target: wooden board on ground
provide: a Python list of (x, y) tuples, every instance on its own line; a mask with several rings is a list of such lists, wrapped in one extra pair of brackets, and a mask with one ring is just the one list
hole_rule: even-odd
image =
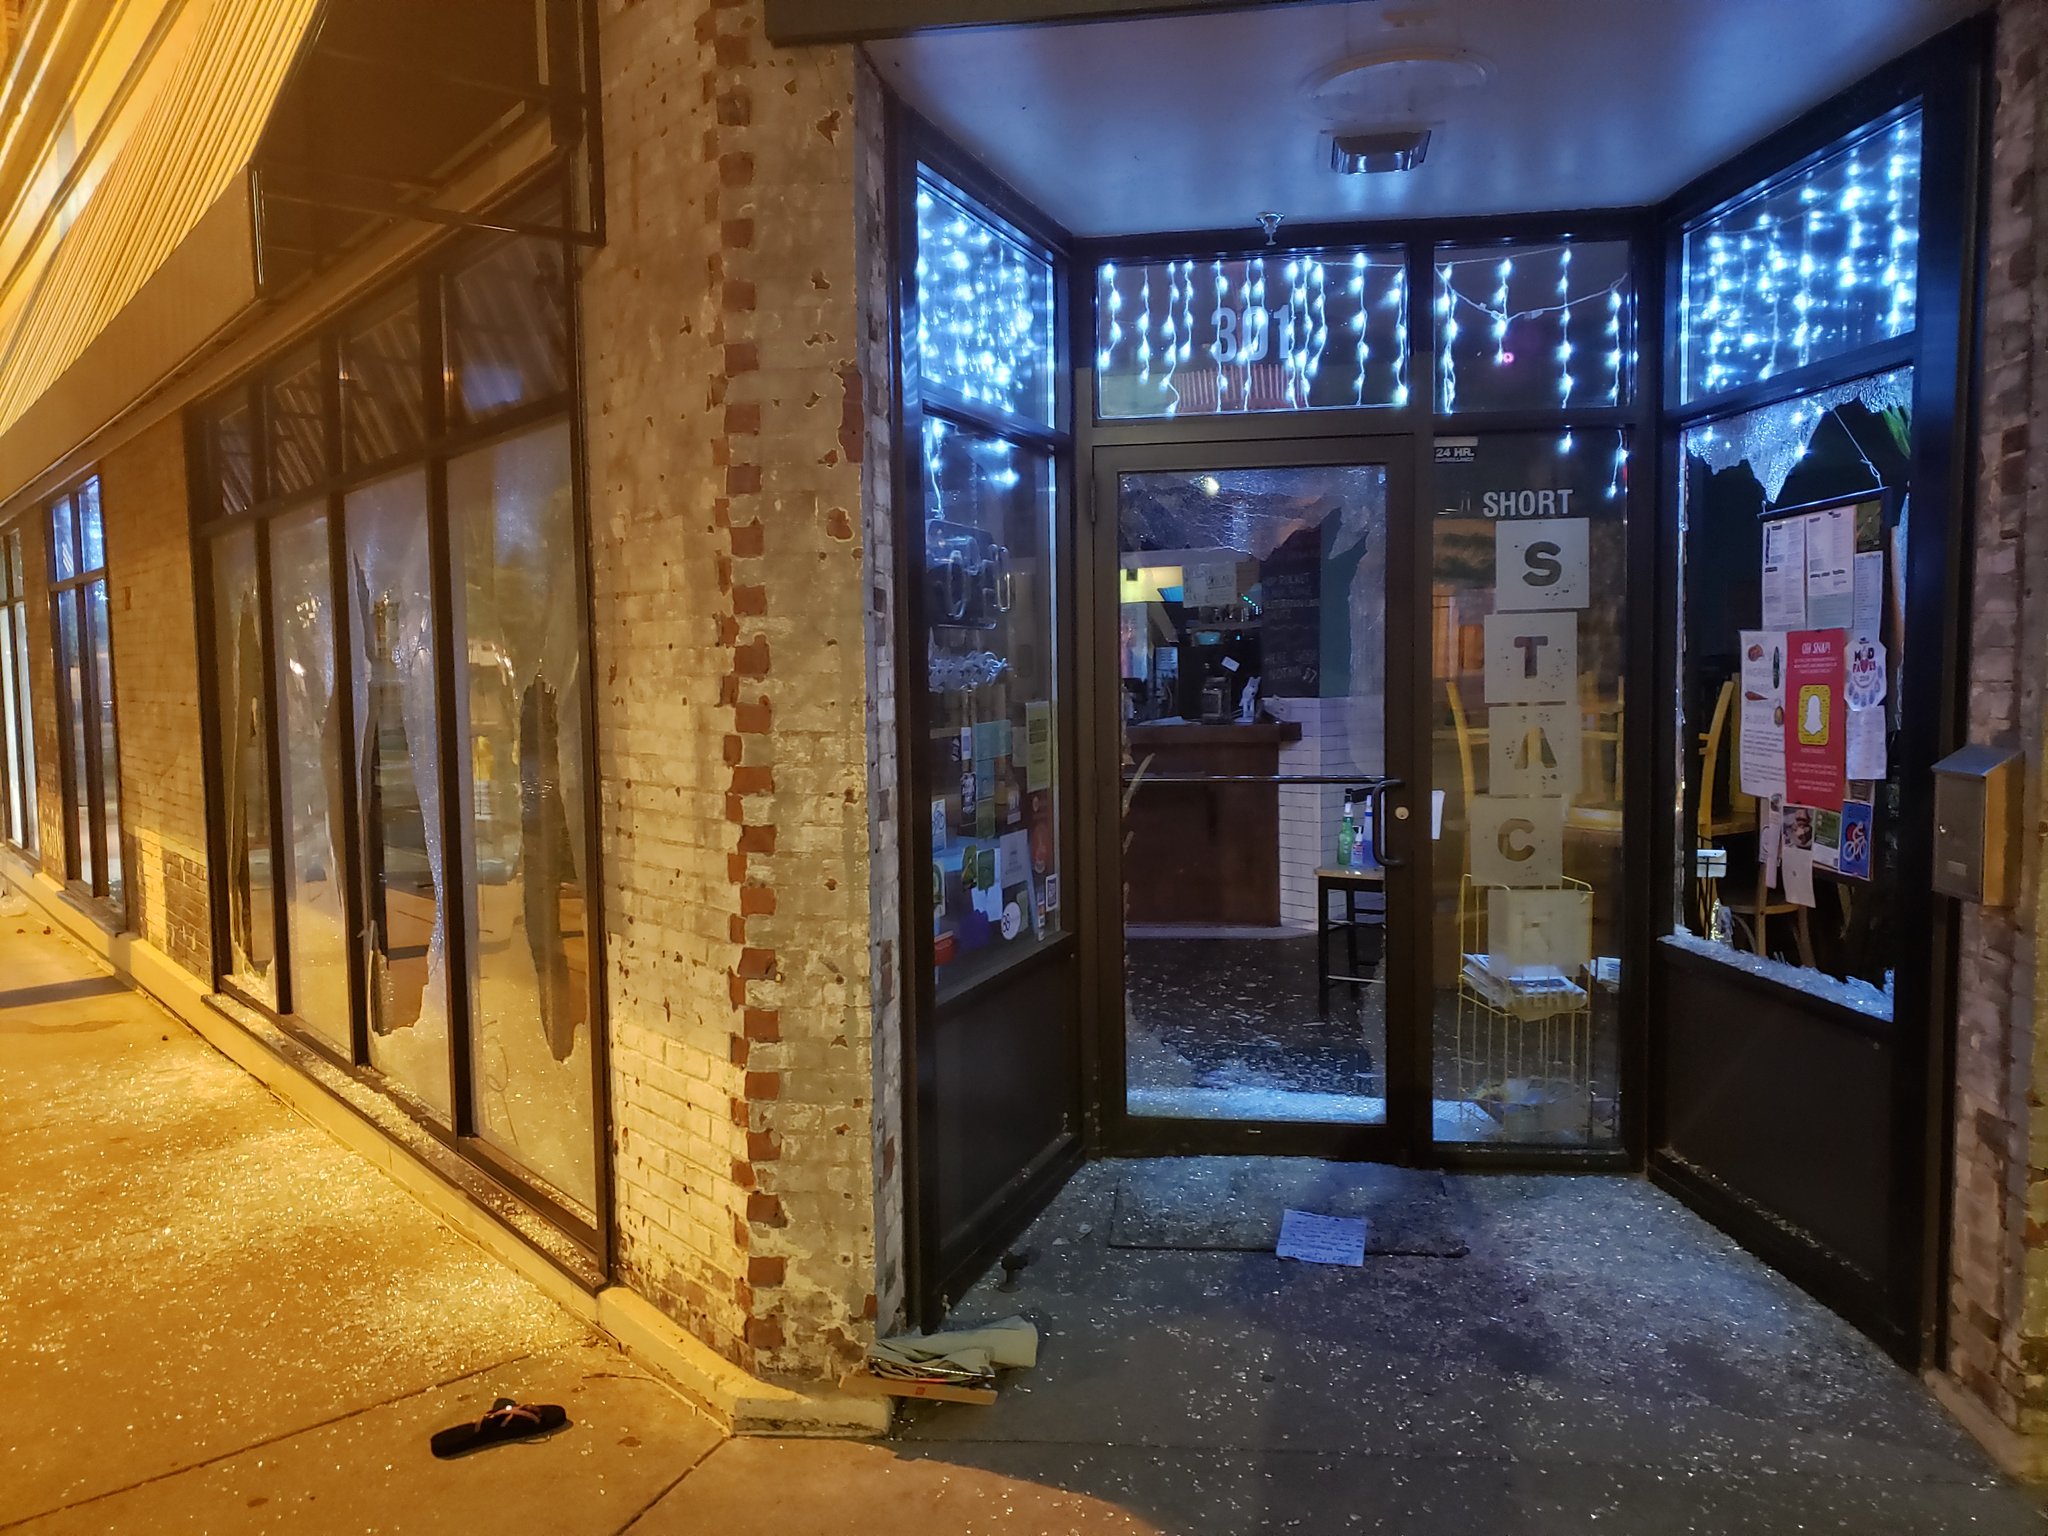
[(843, 1390), (860, 1395), (961, 1402), (982, 1405), (993, 1404), (997, 1399), (997, 1389), (962, 1385), (944, 1382), (908, 1380), (878, 1376), (857, 1368), (845, 1376), (840, 1383)]

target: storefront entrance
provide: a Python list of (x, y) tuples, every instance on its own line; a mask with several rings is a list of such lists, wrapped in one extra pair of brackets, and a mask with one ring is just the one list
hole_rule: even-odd
[[(1412, 674), (1428, 648), (1388, 638), (1415, 633), (1411, 582), (1396, 567), (1390, 530), (1413, 519), (1412, 456), (1404, 440), (1107, 447), (1094, 454), (1095, 577), (1116, 617), (1093, 661), (1097, 688), (1116, 693), (1120, 835), (1103, 851), (1125, 900), (1098, 929), (1112, 980), (1121, 972), (1122, 1050), (1104, 1052), (1104, 1099), (1122, 1139), (1165, 1146), (1297, 1144), (1374, 1157), (1402, 1154), (1427, 1094), (1416, 1074), (1415, 930), (1428, 910), (1415, 896), (1419, 841), (1410, 786), (1422, 785), (1413, 735), (1389, 700), (1410, 701), (1422, 680)], [(1414, 540), (1403, 539), (1399, 564), (1413, 564)]]
[[(1837, 53), (1832, 97), (1775, 65), (1782, 27), (1761, 11), (1712, 26), (1642, 19), (1628, 38), (1486, 6), (1480, 19), (1343, 4), (999, 34), (935, 32), (877, 48), (883, 77), (902, 92), (896, 186), (918, 190), (897, 224), (905, 388), (898, 474), (904, 540), (905, 670), (911, 1004), (914, 1290), (933, 1319), (1087, 1155), (1261, 1152), (1458, 1167), (1646, 1170), (1918, 1363), (1936, 1351), (1948, 917), (1929, 894), (1924, 786), (1954, 736), (1952, 644), (1903, 651), (1900, 635), (1956, 635), (1953, 552), (1969, 511), (1954, 441), (1971, 311), (1975, 98), (1930, 87), (1975, 75), (1983, 36), (1962, 27), (1860, 81), (1872, 62), (1927, 36), (1871, 15), (1863, 63)], [(1905, 657), (1924, 717), (1871, 712), (1855, 724), (1890, 776), (1840, 774), (1830, 823), (1743, 788), (1799, 753), (1777, 716), (1732, 724), (1736, 645), (1756, 623)], [(1807, 604), (1757, 603), (1757, 530), (1862, 500), (1876, 509)], [(1783, 827), (1856, 827), (1852, 862), (1772, 897)], [(1743, 127), (1636, 88), (1646, 57), (1719, 90), (1741, 57)], [(1261, 109), (1205, 115), (1187, 93), (1204, 80), (1259, 96)], [(1558, 81), (1615, 46), (1599, 111)], [(1349, 152), (1347, 124), (1431, 131)], [(967, 99), (955, 81), (1009, 81), (1023, 60), (1034, 83)], [(1849, 554), (1873, 602), (1849, 603)]]

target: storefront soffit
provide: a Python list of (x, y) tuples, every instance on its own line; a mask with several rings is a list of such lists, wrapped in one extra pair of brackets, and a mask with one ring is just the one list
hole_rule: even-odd
[[(188, 0), (157, 51), (148, 83), (129, 103), (133, 123), (43, 260), (20, 272), (0, 304), (11, 310), (0, 338), (0, 471), (15, 467), (7, 440), (115, 322), (187, 239), (202, 230), (220, 242), (219, 259), (192, 272), (206, 282), (193, 307), (255, 297), (246, 222), (239, 243), (226, 238), (236, 220), (209, 216), (223, 201), (246, 203), (242, 175), (316, 9), (316, 0)], [(179, 322), (166, 315), (136, 318), (158, 341), (169, 340)]]
[[(75, 213), (0, 296), (0, 497), (34, 480), (214, 343), (251, 310), (394, 222), (481, 223), (468, 212), (592, 138), (582, 0), (285, 0), (171, 0), (161, 41), (123, 110), (131, 115), (102, 166), (78, 179)], [(561, 230), (569, 238), (592, 239), (589, 229)]]
[[(1290, 226), (1653, 205), (1763, 136), (1986, 4), (1983, 0), (1727, 0), (1691, 5), (1617, 5), (1608, 0), (1349, 0), (1345, 3), (1268, 5), (1072, 25), (955, 27), (893, 36), (866, 44), (886, 82), (936, 127), (1070, 232), (1086, 237), (1252, 227), (1261, 211), (1279, 211)], [(1432, 132), (1424, 162), (1405, 173), (1339, 175), (1331, 168), (1333, 134), (1422, 129)], [(1004, 13), (1022, 6), (957, 2), (931, 11)]]

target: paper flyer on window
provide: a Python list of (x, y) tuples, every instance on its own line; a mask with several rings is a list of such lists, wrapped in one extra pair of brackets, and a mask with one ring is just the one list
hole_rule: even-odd
[(1853, 624), (1855, 609), (1855, 522), (1852, 508), (1840, 508), (1805, 516), (1806, 580), (1806, 624), (1814, 629), (1847, 628)]
[(1854, 564), (1854, 613), (1851, 627), (1860, 632), (1874, 634), (1879, 633), (1882, 619), (1885, 559), (1882, 551), (1856, 554)]
[(1849, 644), (1846, 666), (1844, 693), (1846, 706), (1853, 712), (1874, 709), (1884, 701), (1888, 691), (1886, 651), (1882, 644), (1869, 632), (1852, 634)]
[(1845, 774), (1848, 779), (1881, 780), (1888, 776), (1887, 727), (1887, 711), (1881, 707), (1849, 711), (1846, 723)]
[(1811, 806), (1788, 805), (1783, 808), (1781, 823), (1782, 833), (1779, 869), (1785, 898), (1798, 906), (1811, 907), (1815, 904), (1813, 888), (1815, 812)]
[(1803, 519), (1791, 518), (1765, 524), (1762, 563), (1762, 622), (1767, 629), (1786, 631), (1804, 628), (1807, 624), (1805, 527)]
[(1847, 801), (1841, 815), (1840, 838), (1837, 868), (1842, 877), (1868, 881), (1871, 874), (1873, 817), (1873, 806), (1867, 803)]
[(1765, 798), (1785, 792), (1784, 684), (1786, 660), (1786, 637), (1782, 631), (1759, 630), (1740, 633), (1741, 665), (1739, 677), (1740, 785), (1744, 793)]
[(1783, 735), (1787, 800), (1796, 805), (1839, 811), (1846, 781), (1843, 685), (1846, 642), (1842, 629), (1794, 631), (1787, 636), (1786, 713)]

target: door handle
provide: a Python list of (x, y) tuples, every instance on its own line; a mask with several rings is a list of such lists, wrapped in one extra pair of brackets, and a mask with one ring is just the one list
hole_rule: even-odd
[(1372, 789), (1372, 851), (1375, 862), (1383, 868), (1399, 868), (1404, 861), (1389, 856), (1386, 850), (1384, 829), (1387, 818), (1387, 799), (1389, 792), (1402, 787), (1402, 781), (1395, 779), (1382, 779)]

